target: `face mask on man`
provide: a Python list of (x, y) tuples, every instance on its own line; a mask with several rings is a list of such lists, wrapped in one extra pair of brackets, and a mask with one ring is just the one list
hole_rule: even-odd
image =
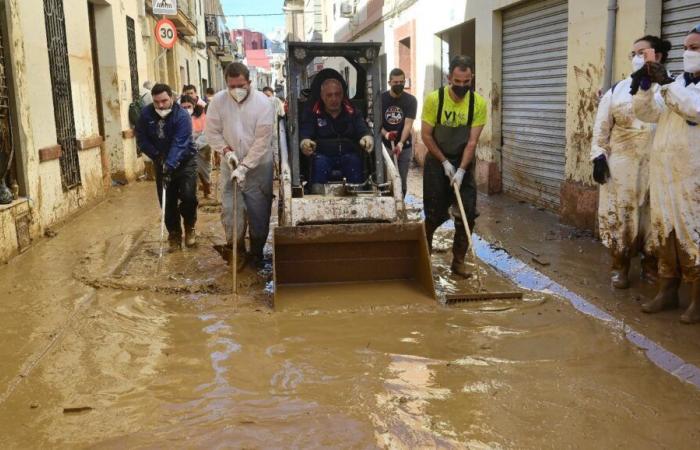
[(245, 99), (248, 95), (248, 89), (244, 88), (236, 87), (238, 88), (231, 88), (229, 89), (229, 93), (234, 100), (239, 103), (240, 103), (245, 100)]
[(464, 98), (471, 88), (471, 86), (470, 85), (458, 86), (454, 86), (453, 84), (452, 89), (455, 95), (459, 98)]
[(700, 71), (700, 52), (690, 50), (686, 50), (683, 54), (683, 61), (684, 71), (688, 73), (694, 74)]
[(170, 114), (172, 110), (172, 108), (167, 108), (169, 109), (156, 109), (157, 114), (162, 118), (164, 118)]
[(395, 85), (392, 85), (391, 87), (391, 91), (396, 95), (400, 95), (404, 90), (404, 84), (399, 84)]
[(645, 63), (644, 56), (642, 55), (635, 55), (632, 60), (632, 70), (633, 72), (637, 72), (639, 70), (643, 67)]

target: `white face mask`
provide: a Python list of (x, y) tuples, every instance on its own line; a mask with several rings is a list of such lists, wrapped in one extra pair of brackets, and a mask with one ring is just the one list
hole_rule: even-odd
[(234, 100), (239, 103), (243, 101), (248, 95), (248, 89), (244, 88), (229, 88), (229, 93)]
[(686, 50), (683, 54), (683, 61), (684, 71), (688, 73), (694, 74), (700, 71), (700, 52), (696, 51)]
[(194, 112), (195, 111), (191, 108), (184, 108), (189, 114), (190, 115), (192, 116)]
[(642, 55), (635, 55), (632, 60), (632, 68), (633, 72), (635, 72), (639, 70), (643, 67), (645, 63), (644, 56)]
[(156, 109), (157, 114), (162, 118), (164, 118), (171, 113), (172, 109), (173, 108), (170, 108), (166, 109)]

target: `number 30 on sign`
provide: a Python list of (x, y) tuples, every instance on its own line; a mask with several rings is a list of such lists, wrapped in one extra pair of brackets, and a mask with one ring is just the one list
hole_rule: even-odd
[(167, 49), (172, 49), (177, 41), (177, 31), (175, 26), (173, 22), (168, 19), (162, 19), (157, 22), (154, 31), (156, 39), (160, 46)]

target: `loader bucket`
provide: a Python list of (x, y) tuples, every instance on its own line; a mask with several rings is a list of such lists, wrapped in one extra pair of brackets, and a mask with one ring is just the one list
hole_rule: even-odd
[(314, 225), (276, 228), (273, 235), (274, 282), (275, 288), (274, 304), (276, 308), (316, 307), (346, 305), (402, 304), (435, 301), (435, 295), (429, 253), (423, 223), (359, 223), (351, 224)]

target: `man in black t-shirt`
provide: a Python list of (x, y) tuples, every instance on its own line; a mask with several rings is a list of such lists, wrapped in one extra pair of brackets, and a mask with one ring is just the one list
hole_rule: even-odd
[(398, 162), (398, 168), (401, 178), (403, 195), (406, 196), (407, 184), (407, 176), (411, 159), (413, 155), (413, 149), (411, 135), (413, 123), (416, 117), (417, 109), (417, 101), (413, 95), (404, 92), (405, 80), (405, 73), (399, 68), (394, 68), (389, 75), (389, 83), (390, 89), (382, 94), (382, 127), (381, 132), (384, 144), (390, 152), (394, 152), (397, 156)]

